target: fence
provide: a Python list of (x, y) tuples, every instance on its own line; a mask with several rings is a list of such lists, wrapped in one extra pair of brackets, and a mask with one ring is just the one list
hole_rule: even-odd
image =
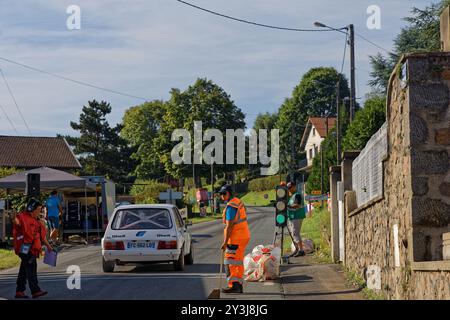
[(373, 135), (359, 155), (354, 161), (352, 165), (352, 185), (353, 189), (356, 193), (357, 204), (359, 208), (374, 199), (382, 196), (383, 192), (383, 169), (382, 162), (387, 154), (387, 123), (384, 123), (378, 132)]

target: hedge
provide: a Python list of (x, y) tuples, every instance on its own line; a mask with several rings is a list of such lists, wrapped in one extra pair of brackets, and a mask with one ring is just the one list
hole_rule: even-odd
[(171, 187), (167, 184), (157, 182), (153, 180), (137, 180), (131, 189), (130, 193), (135, 197), (136, 203), (143, 204), (148, 204), (159, 203), (159, 193), (164, 192)]
[(264, 191), (268, 190), (275, 189), (276, 185), (277, 187), (283, 179), (283, 175), (273, 175), (275, 176), (270, 176), (262, 178), (252, 179), (254, 180), (249, 181), (248, 190), (257, 192), (258, 191)]

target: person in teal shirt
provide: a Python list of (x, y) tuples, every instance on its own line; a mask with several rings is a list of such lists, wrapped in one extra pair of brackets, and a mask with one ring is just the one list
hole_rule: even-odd
[(296, 250), (292, 255), (293, 257), (304, 256), (305, 254), (304, 250), (300, 230), (301, 232), (302, 221), (306, 216), (306, 212), (302, 195), (297, 190), (295, 182), (288, 182), (287, 186), (289, 193), (290, 198), (288, 204), (288, 227), (292, 237)]

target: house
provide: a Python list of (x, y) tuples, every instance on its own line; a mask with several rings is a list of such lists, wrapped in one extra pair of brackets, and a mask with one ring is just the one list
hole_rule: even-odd
[(67, 142), (63, 137), (39, 137), (17, 136), (0, 136), (0, 167), (12, 167), (20, 169), (32, 169), (42, 167), (47, 167), (59, 170), (68, 171), (81, 169), (81, 165), (75, 156)]
[(320, 152), (321, 143), (327, 136), (329, 131), (336, 126), (336, 118), (332, 118), (310, 117), (307, 122), (306, 127), (301, 140), (301, 146), (300, 144), (301, 151), (306, 153), (307, 165), (303, 170), (308, 172), (312, 166), (314, 157)]

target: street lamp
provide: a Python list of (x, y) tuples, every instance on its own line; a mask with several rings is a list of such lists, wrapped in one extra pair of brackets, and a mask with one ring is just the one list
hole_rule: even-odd
[[(338, 29), (329, 26), (317, 21), (313, 24), (317, 27), (321, 28), (325, 28), (345, 34), (349, 33), (350, 57), (350, 63), (351, 67), (350, 80), (351, 83), (350, 88), (350, 110), (349, 114), (350, 118), (350, 123), (353, 119), (355, 110), (356, 103), (355, 82), (355, 42), (354, 25), (352, 24), (342, 28)], [(347, 30), (347, 32), (341, 31), (343, 30)]]

